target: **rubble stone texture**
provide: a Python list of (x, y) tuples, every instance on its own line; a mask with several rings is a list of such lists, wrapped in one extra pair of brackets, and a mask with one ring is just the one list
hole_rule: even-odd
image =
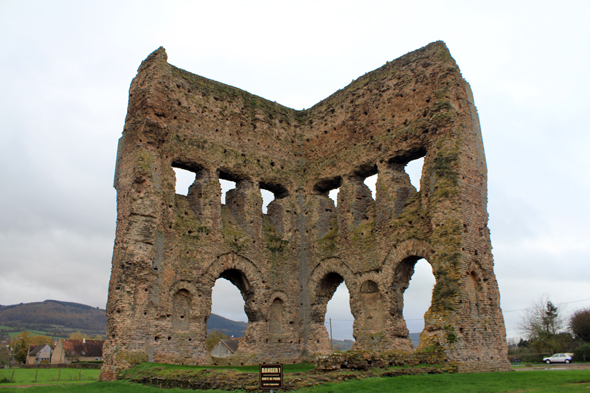
[[(108, 332), (101, 379), (115, 379), (117, 372), (142, 361), (193, 364), (211, 363), (205, 344), (213, 284), (221, 277), (230, 280), (242, 293), (249, 322), (246, 333), (231, 361), (240, 365), (268, 361), (292, 363), (330, 352), (329, 338), (324, 323), (326, 306), (339, 284), (347, 284), (354, 321), (354, 349), (373, 351), (413, 350), (402, 314), (404, 294), (419, 258), (430, 262), (436, 281), (418, 349), (442, 348), (448, 361), (456, 362), (460, 371), (508, 370), (505, 331), (487, 224), (487, 172), (479, 121), (470, 88), (443, 42), (434, 42), (361, 77), (308, 110), (294, 110), (233, 87), (201, 77), (168, 64), (164, 48), (157, 49), (141, 65), (130, 89), (128, 112), (118, 150), (115, 181), (117, 191), (118, 215), (107, 310)], [(176, 194), (174, 167), (196, 174), (187, 196)], [(404, 169), (407, 163), (424, 156), (419, 192), (412, 185)], [(236, 181), (236, 188), (228, 192), (222, 205), (220, 179)], [(260, 189), (270, 190), (275, 197), (264, 214)], [(375, 197), (364, 183), (364, 178), (378, 173)], [(339, 187), (337, 205), (327, 194)]]

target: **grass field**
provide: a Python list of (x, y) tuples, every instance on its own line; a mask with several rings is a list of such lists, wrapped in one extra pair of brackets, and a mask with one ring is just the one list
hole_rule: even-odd
[[(499, 373), (473, 374), (448, 374), (405, 376), (390, 378), (376, 378), (321, 385), (297, 391), (303, 393), (327, 393), (344, 392), (382, 393), (403, 391), (405, 393), (462, 393), (466, 392), (483, 393), (508, 393), (527, 392), (545, 393), (566, 391), (571, 392), (590, 392), (590, 370), (547, 370), (543, 371), (530, 371)], [(121, 381), (115, 382), (95, 382), (82, 385), (60, 385), (31, 387), (25, 390), (18, 388), (6, 388), (1, 390), (2, 393), (55, 393), (59, 392), (68, 393), (153, 393), (157, 392), (180, 393), (187, 390), (175, 389), (167, 390), (144, 386)], [(85, 370), (97, 372), (99, 370)], [(0, 370), (3, 372), (12, 370)]]
[(533, 392), (544, 393), (565, 391), (570, 392), (590, 392), (590, 370), (567, 370), (565, 371), (531, 371), (500, 373), (472, 374), (450, 374), (403, 376), (392, 378), (379, 378), (313, 387), (302, 391), (308, 393), (361, 392), (368, 393), (402, 391), (406, 393), (458, 393), (471, 392), (475, 393), (526, 392)]
[(65, 383), (72, 382), (93, 382), (97, 380), (100, 370), (94, 369), (78, 369), (70, 368), (58, 369), (54, 368), (52, 369), (0, 369), (0, 381), (10, 380), (12, 382), (6, 383), (0, 383), (0, 386), (4, 386), (43, 383), (54, 383), (61, 382)]
[[(16, 330), (15, 331), (13, 327), (4, 326), (0, 325), (0, 330), (4, 330), (3, 334), (4, 333), (9, 335), (11, 339), (18, 334), (24, 331), (22, 330)], [(34, 336), (39, 335), (43, 335), (54, 338), (64, 338), (66, 337), (53, 335), (50, 333), (45, 331), (33, 330), (25, 330), (29, 332)]]

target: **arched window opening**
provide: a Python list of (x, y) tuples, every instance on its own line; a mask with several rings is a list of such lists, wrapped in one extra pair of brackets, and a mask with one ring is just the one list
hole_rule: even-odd
[(221, 189), (221, 202), (222, 204), (226, 204), (226, 198), (227, 192), (231, 190), (236, 188), (236, 183), (235, 181), (227, 180), (220, 178), (219, 181), (220, 181)]
[(378, 176), (378, 174), (374, 174), (364, 179), (364, 184), (370, 189), (372, 196), (374, 200), (376, 196), (376, 184)]
[(263, 213), (266, 214), (268, 209), (268, 205), (275, 199), (275, 197), (273, 193), (267, 190), (261, 188), (261, 195), (263, 200), (262, 209)]
[(402, 176), (395, 176), (398, 178), (398, 182), (404, 183), (409, 180), (410, 183), (415, 189), (420, 190), (420, 183), (424, 158), (427, 152), (425, 148), (416, 148), (418, 149), (413, 149), (393, 157), (388, 162), (389, 168), (394, 172), (403, 172), (407, 177), (404, 181)]
[(337, 206), (338, 196), (339, 189), (342, 184), (342, 177), (338, 176), (333, 178), (323, 179), (316, 183), (313, 189), (318, 193), (327, 197), (333, 200), (335, 206)]
[(334, 205), (337, 206), (338, 204), (338, 198), (339, 188), (335, 188), (337, 189), (330, 190), (328, 194), (329, 198), (333, 200), (334, 201)]
[(348, 289), (343, 281), (337, 288), (327, 304), (327, 309), (324, 322), (329, 334), (331, 327), (332, 338), (332, 342), (334, 350), (349, 350), (354, 342), (353, 333), (353, 327), (354, 319), (350, 307), (350, 298)]
[(245, 303), (240, 289), (227, 278), (218, 278), (212, 289), (212, 298), (211, 315), (207, 322), (207, 328), (209, 332), (214, 331), (219, 331), (225, 334), (229, 337), (242, 337), (247, 325), (248, 318), (244, 309)]
[(422, 157), (411, 161), (406, 164), (405, 168), (405, 172), (409, 175), (411, 184), (419, 191), (420, 189), (420, 184), (422, 172), (422, 169), (424, 161), (424, 157)]
[(260, 189), (263, 202), (262, 210), (264, 214), (268, 214), (268, 206), (272, 201), (276, 199), (280, 199), (288, 196), (288, 192), (286, 188), (282, 185), (274, 182), (259, 182)]
[(175, 173), (176, 180), (175, 189), (175, 193), (180, 195), (187, 196), (189, 187), (194, 183), (196, 176), (194, 172), (176, 167), (172, 167)]
[(403, 316), (411, 338), (415, 348), (418, 346), (419, 336), (424, 328), (424, 315), (431, 305), (432, 297), (432, 293), (435, 283), (435, 278), (433, 274), (431, 265), (424, 259), (420, 259), (415, 264), (413, 270), (414, 270), (409, 283), (409, 287), (404, 291), (403, 302), (404, 306), (403, 311)]

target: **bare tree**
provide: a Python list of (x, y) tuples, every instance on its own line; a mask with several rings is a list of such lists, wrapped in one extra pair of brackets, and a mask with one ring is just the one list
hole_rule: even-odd
[(538, 338), (541, 336), (554, 335), (560, 332), (564, 326), (564, 319), (561, 315), (563, 310), (552, 302), (547, 295), (543, 295), (537, 300), (532, 302), (530, 307), (525, 310), (522, 318), (518, 325), (520, 330), (526, 335), (529, 340)]
[(532, 302), (530, 307), (525, 310), (524, 314), (519, 323), (519, 328), (525, 335), (535, 349), (540, 352), (546, 350), (554, 352), (559, 349), (562, 340), (560, 339), (559, 334), (565, 326), (565, 321), (561, 314), (563, 310), (552, 302), (547, 295), (543, 295), (537, 300)]

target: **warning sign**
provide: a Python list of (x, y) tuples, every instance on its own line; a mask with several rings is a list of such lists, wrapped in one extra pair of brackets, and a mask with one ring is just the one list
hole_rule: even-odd
[(260, 364), (260, 383), (259, 385), (260, 389), (281, 389), (283, 384), (283, 368), (282, 364)]

